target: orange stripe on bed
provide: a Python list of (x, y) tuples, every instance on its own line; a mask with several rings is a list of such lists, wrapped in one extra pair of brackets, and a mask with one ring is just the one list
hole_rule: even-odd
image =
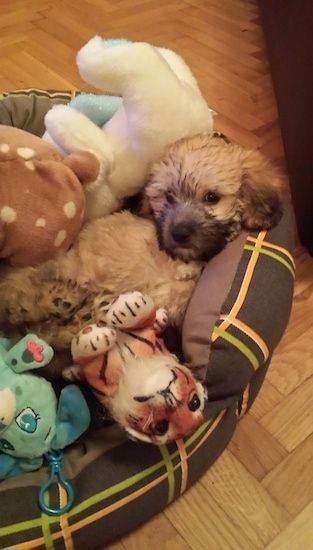
[(176, 441), (177, 447), (179, 451), (180, 455), (181, 479), (181, 483), (180, 494), (184, 493), (186, 489), (187, 485), (188, 477), (188, 457), (185, 445), (183, 440), (179, 439), (181, 440)]
[[(65, 524), (61, 525), (62, 531), (50, 534), (53, 541), (62, 538), (68, 541), (68, 536), (78, 530), (102, 518), (129, 503), (135, 500), (163, 481), (169, 476), (167, 472), (126, 497), (99, 511), (85, 518), (71, 526), (67, 522), (67, 517)], [(177, 441), (177, 445), (180, 453), (181, 461), (173, 467), (173, 472), (182, 467), (182, 479), (180, 495), (186, 490), (186, 486), (188, 474), (188, 460), (201, 446), (208, 438), (220, 422), (227, 409), (223, 409), (219, 414), (209, 428), (204, 434), (195, 447), (188, 453), (183, 440)], [(44, 544), (44, 538), (40, 537), (29, 542), (14, 546), (14, 550), (33, 550)], [(65, 547), (69, 550), (74, 549), (74, 546), (69, 545)], [(65, 514), (61, 517), (65, 519)], [(66, 531), (66, 537), (63, 536)], [(71, 536), (71, 544), (73, 544)]]
[[(231, 310), (222, 323), (219, 327), (225, 330), (232, 324), (241, 308), (243, 304), (246, 297), (257, 262), (260, 253), (256, 251), (253, 251), (244, 276), (241, 287), (238, 294), (237, 298)], [(263, 231), (258, 234), (256, 241), (257, 245), (260, 249), (265, 239), (266, 231)], [(220, 336), (214, 333), (212, 335), (212, 342), (213, 342)]]
[[(73, 550), (75, 549), (71, 534), (71, 529), (68, 522), (68, 515), (69, 514), (65, 513), (60, 516), (60, 526), (62, 531), (62, 535), (64, 540), (64, 545), (66, 550)], [(59, 496), (60, 504), (60, 508), (63, 508), (67, 503), (67, 494), (63, 486), (58, 483)]]
[(237, 318), (231, 320), (229, 315), (221, 315), (220, 319), (223, 319), (240, 329), (244, 333), (252, 339), (260, 349), (262, 351), (264, 359), (267, 359), (269, 356), (269, 350), (266, 344), (262, 338), (250, 327), (241, 321)]
[[(284, 255), (289, 259), (295, 270), (295, 268), (296, 268), (294, 259), (291, 253), (285, 248), (280, 246), (264, 240), (263, 242), (263, 246), (269, 249), (275, 250), (282, 253)], [(257, 239), (251, 236), (248, 236), (246, 240), (255, 244), (257, 243)]]
[[(101, 510), (81, 520), (71, 527), (71, 531), (73, 532), (111, 513), (141, 496), (160, 483), (168, 477), (168, 473), (166, 472), (148, 484), (124, 498)], [(217, 417), (208, 430), (201, 439), (196, 446), (190, 453), (186, 453), (186, 459), (189, 459), (199, 448), (211, 434), (222, 419), (227, 409), (224, 409)], [(172, 467), (174, 471), (181, 467), (181, 462)]]

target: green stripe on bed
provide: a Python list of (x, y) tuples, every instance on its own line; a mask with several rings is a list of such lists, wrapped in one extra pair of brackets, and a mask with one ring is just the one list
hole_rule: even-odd
[(246, 244), (243, 248), (248, 251), (257, 252), (261, 254), (269, 256), (278, 261), (288, 269), (294, 278), (295, 276), (295, 271), (292, 265), (286, 260), (283, 257), (276, 253), (264, 248)]
[(164, 462), (166, 466), (168, 478), (168, 503), (172, 502), (174, 498), (175, 492), (175, 485), (174, 466), (172, 461), (171, 456), (166, 446), (162, 446), (159, 448), (164, 460)]
[(240, 351), (250, 362), (254, 370), (257, 370), (259, 366), (258, 360), (254, 353), (242, 342), (237, 338), (230, 334), (226, 331), (215, 325), (213, 331), (217, 336), (221, 337), (225, 340), (230, 343)]
[[(93, 496), (86, 499), (81, 503), (77, 505), (68, 513), (68, 517), (72, 517), (88, 509), (94, 505), (104, 501), (109, 497), (141, 481), (158, 470), (165, 467), (169, 473), (169, 462), (170, 460), (174, 469), (173, 462), (179, 455), (179, 451), (177, 450), (165, 456), (164, 449), (162, 453), (161, 446), (159, 449), (163, 456), (163, 460), (161, 460), (139, 473), (108, 488)], [(43, 529), (43, 525), (42, 518), (38, 518), (32, 519), (13, 524), (0, 528), (0, 538), (11, 534), (36, 528)], [(215, 416), (202, 424), (185, 442), (186, 449), (193, 445), (196, 441), (201, 439), (203, 433), (207, 431), (215, 420)], [(48, 525), (59, 524), (59, 517), (48, 517), (47, 515), (45, 529)], [(175, 488), (174, 482), (171, 482), (171, 487), (169, 487), (169, 498), (172, 498), (172, 493)]]

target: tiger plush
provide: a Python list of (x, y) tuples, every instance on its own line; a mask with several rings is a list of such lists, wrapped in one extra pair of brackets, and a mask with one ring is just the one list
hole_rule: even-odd
[(178, 362), (177, 358), (167, 350), (162, 339), (158, 337), (167, 324), (168, 320), (165, 309), (157, 309), (150, 297), (139, 292), (136, 291), (120, 295), (110, 306), (107, 312), (105, 324), (93, 324), (82, 329), (73, 339), (71, 349), (74, 363), (80, 367), (93, 392), (110, 414), (126, 431), (131, 438), (159, 445), (167, 443), (186, 436), (196, 429), (203, 420), (203, 412), (206, 396), (206, 391), (203, 385), (194, 378), (190, 370)]

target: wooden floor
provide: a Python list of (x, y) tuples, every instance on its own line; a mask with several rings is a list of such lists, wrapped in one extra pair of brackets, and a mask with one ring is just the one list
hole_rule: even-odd
[[(257, 550), (306, 550), (313, 547), (313, 261), (300, 246), (296, 248), (297, 275), (293, 311), (287, 331), (275, 354), (267, 379), (251, 411), (240, 423), (232, 442), (215, 464), (194, 487), (162, 513), (136, 531), (111, 545), (108, 550), (177, 550)], [(79, 77), (75, 64), (75, 53), (88, 39), (97, 34), (107, 37), (126, 37), (133, 40), (142, 40), (173, 49), (182, 55), (190, 65), (210, 106), (218, 113), (215, 120), (216, 128), (242, 144), (261, 149), (271, 156), (283, 160), (283, 152), (274, 97), (256, 0), (1, 0), (0, 5), (0, 90), (28, 87), (90, 89)]]

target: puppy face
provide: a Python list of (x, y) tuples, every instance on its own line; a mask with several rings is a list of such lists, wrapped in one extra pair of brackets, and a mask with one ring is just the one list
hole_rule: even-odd
[(242, 228), (258, 230), (270, 228), (279, 221), (281, 214), (281, 203), (284, 184), (282, 174), (260, 152), (245, 149), (238, 145), (226, 143), (221, 137), (197, 136), (193, 138), (181, 140), (170, 147), (163, 158), (152, 167), (146, 190), (147, 197), (158, 227), (160, 244), (173, 258), (177, 257), (185, 261), (198, 260), (208, 260), (222, 249), (227, 243), (238, 235)]

